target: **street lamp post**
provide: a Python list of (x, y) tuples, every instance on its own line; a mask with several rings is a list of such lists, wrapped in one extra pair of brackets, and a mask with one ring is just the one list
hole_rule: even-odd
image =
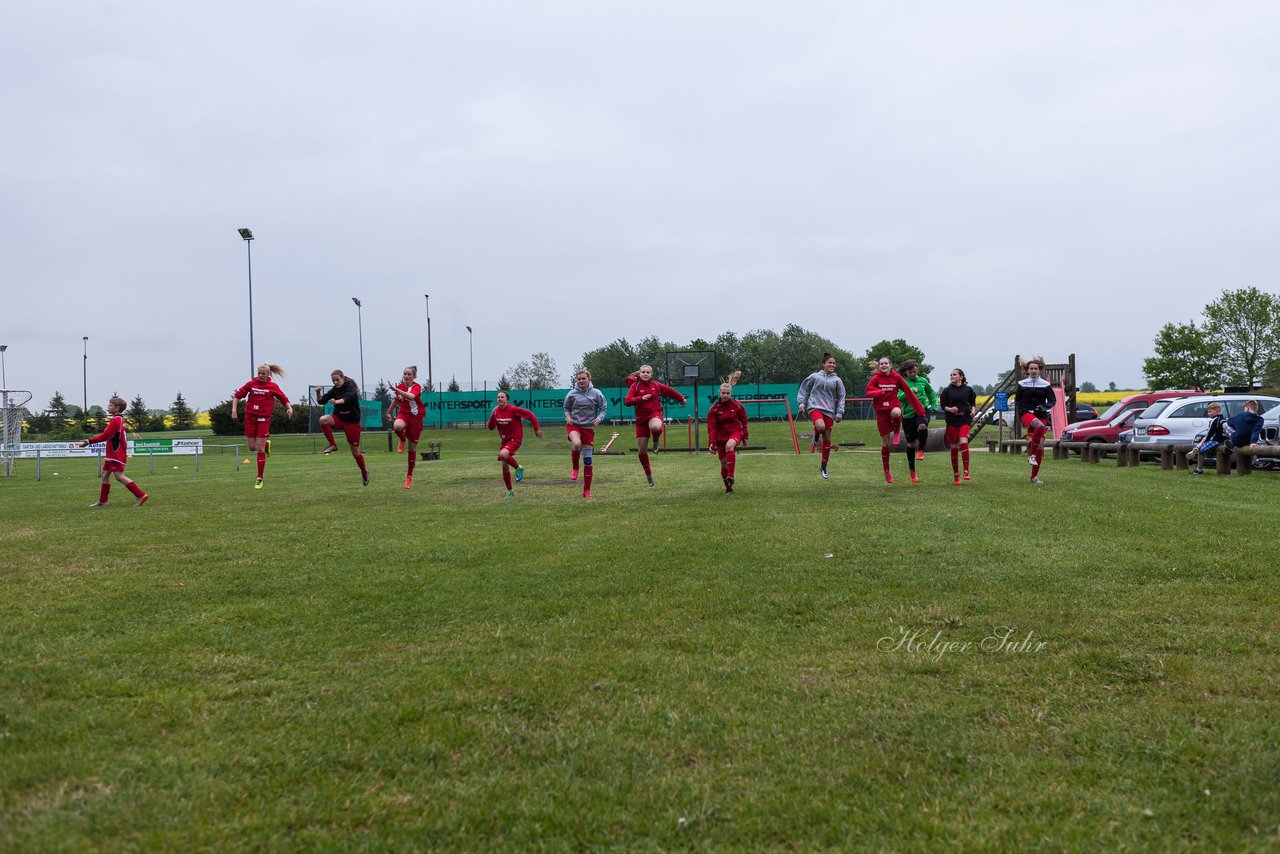
[(474, 391), (474, 362), (473, 339), (473, 331), (469, 324), (466, 328), (469, 334), (470, 375), (470, 388), (473, 393)]
[(3, 345), (0, 345), (0, 387), (7, 388), (7, 379), (4, 370), (4, 358), (3, 354), (7, 350), (8, 346), (7, 344)]
[(88, 408), (87, 403), (87, 346), (88, 336), (83, 336), (83, 344), (84, 348), (82, 376), (83, 384), (83, 404), (82, 417), (87, 417)]
[(427, 338), (428, 350), (428, 381), (429, 391), (434, 392), (434, 388), (432, 366), (432, 355), (431, 326), (429, 310), (429, 295), (423, 295), (426, 303)]
[(237, 231), (244, 241), (246, 246), (248, 267), (249, 327), (249, 338), (251, 363), (249, 375), (253, 377), (256, 373), (256, 364), (254, 353), (253, 314), (252, 285), (251, 242), (255, 238), (250, 228), (241, 228)]
[(358, 321), (359, 339), (360, 357), (361, 384), (362, 393), (365, 387), (364, 382), (363, 346), (362, 331), (362, 303), (357, 297), (351, 298), (358, 311)]

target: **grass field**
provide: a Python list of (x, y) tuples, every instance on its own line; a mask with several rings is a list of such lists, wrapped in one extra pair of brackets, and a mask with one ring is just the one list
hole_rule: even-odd
[[(348, 454), (312, 455), (310, 438), (279, 438), (261, 492), (231, 454), (160, 461), (133, 460), (129, 472), (154, 498), (140, 509), (118, 485), (100, 511), (91, 461), (47, 461), (39, 483), (29, 462), (0, 484), (3, 595), (0, 605), (0, 846), (3, 850), (567, 848), (774, 848), (1273, 849), (1280, 844), (1280, 657), (1276, 476), (1207, 477), (1049, 461), (1034, 488), (1024, 459), (974, 451), (972, 483), (953, 487), (945, 453), (929, 455), (913, 488), (900, 455), (887, 487), (875, 453), (839, 451), (822, 482), (815, 457), (788, 455), (778, 427), (758, 424), (752, 438), (770, 450), (739, 455), (737, 492), (724, 495), (713, 459), (676, 454), (655, 457), (656, 488), (646, 487), (635, 456), (598, 458), (593, 501), (580, 500), (558, 426), (522, 450), (527, 480), (505, 501), (491, 433), (445, 432), (443, 460), (419, 463), (413, 490), (402, 489), (404, 460), (371, 437), (367, 490)], [(866, 424), (843, 424), (836, 438), (866, 438)]]

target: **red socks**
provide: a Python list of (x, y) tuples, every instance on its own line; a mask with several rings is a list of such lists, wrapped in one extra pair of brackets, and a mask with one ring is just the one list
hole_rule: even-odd
[[(949, 450), (954, 475), (958, 477), (960, 473), (959, 464), (959, 449), (953, 448)], [(966, 455), (966, 469), (967, 467), (967, 453)]]
[(881, 448), (882, 463), (885, 473), (888, 474), (890, 470), (890, 466), (891, 448), (886, 445)]
[(364, 454), (360, 452), (356, 458), (359, 468), (363, 475), (367, 476), (367, 471)]
[(322, 432), (329, 444), (332, 445), (336, 444), (332, 428), (330, 425), (321, 423)]
[(256, 457), (257, 465), (257, 475), (260, 479), (264, 476), (264, 472), (266, 460), (266, 456), (265, 452), (258, 452)]
[(137, 498), (141, 498), (144, 494), (140, 487), (137, 486), (136, 482), (130, 481), (125, 487)]
[(110, 488), (110, 482), (100, 484), (100, 492), (99, 503), (107, 503)]
[(970, 454), (968, 445), (966, 443), (961, 450), (961, 454), (963, 462), (963, 468), (966, 473), (969, 469), (970, 463)]
[(581, 451), (573, 450), (571, 453), (571, 465), (574, 472), (579, 472)]
[(828, 463), (831, 447), (831, 443), (826, 433), (824, 437), (822, 441), (822, 463), (824, 466)]
[(407, 475), (412, 476), (415, 467), (416, 461), (416, 455), (409, 455), (407, 463)]
[(648, 452), (639, 452), (639, 460), (646, 475), (650, 475), (652, 474)]
[(593, 466), (586, 466), (584, 476), (584, 492), (589, 492), (591, 487), (593, 472)]
[(510, 469), (507, 465), (504, 465), (502, 469), (502, 474), (504, 483), (509, 492), (514, 488), (513, 487)]
[(729, 477), (733, 477), (735, 473), (736, 459), (736, 450), (734, 451), (727, 451), (725, 455), (724, 462)]
[(508, 465), (512, 468), (518, 468), (519, 465), (514, 455), (509, 455), (506, 461)]

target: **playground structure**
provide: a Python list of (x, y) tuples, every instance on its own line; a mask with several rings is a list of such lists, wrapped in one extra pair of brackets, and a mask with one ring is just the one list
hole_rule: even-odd
[[(1074, 412), (1078, 390), (1075, 353), (1071, 353), (1065, 363), (1044, 363), (1041, 368), (1041, 377), (1048, 381), (1054, 389), (1057, 400), (1051, 414), (1051, 429), (1053, 437), (1059, 435), (1069, 422), (1068, 413)], [(1015, 355), (1012, 369), (984, 401), (980, 401), (971, 432), (971, 439), (976, 438), (983, 428), (989, 424), (995, 411), (996, 394), (1005, 393), (1011, 398), (1016, 397), (1017, 383), (1026, 376), (1025, 362), (1029, 357)], [(1023, 429), (1019, 420), (1015, 418), (1010, 426), (1013, 440), (1023, 439)], [(1000, 431), (1003, 435), (1003, 421), (999, 421)]]

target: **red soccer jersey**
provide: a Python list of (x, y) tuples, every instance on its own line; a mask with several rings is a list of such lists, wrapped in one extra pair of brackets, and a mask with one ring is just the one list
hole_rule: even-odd
[(424, 413), (424, 408), (421, 395), (422, 391), (421, 385), (416, 382), (407, 384), (402, 381), (394, 387), (409, 394), (409, 399), (398, 397), (399, 405), (397, 417), (406, 420), (422, 421)]
[(899, 405), (898, 391), (903, 391), (907, 397), (907, 401), (917, 413), (925, 413), (926, 409), (902, 376), (895, 371), (884, 374), (877, 370), (873, 374), (866, 387), (866, 393), (872, 400), (874, 409), (878, 411), (888, 411)]
[[(632, 376), (626, 379), (629, 389), (623, 404), (635, 407), (637, 421), (646, 421), (663, 415), (662, 398), (672, 399), (683, 405), (687, 400), (681, 393), (670, 387), (654, 380), (644, 381)], [(641, 399), (647, 394), (651, 397), (647, 400)]]
[(707, 415), (708, 437), (709, 443), (713, 445), (730, 438), (739, 433), (742, 442), (746, 443), (748, 436), (747, 414), (744, 407), (735, 400), (731, 400), (727, 403), (717, 400), (710, 408)]
[(498, 406), (494, 408), (487, 424), (489, 430), (497, 429), (503, 443), (513, 439), (522, 441), (523, 435), (523, 424), (521, 419), (528, 420), (536, 431), (540, 430), (540, 426), (536, 416), (530, 411), (520, 407), (508, 404), (507, 406)]
[(127, 442), (127, 433), (124, 420), (121, 416), (117, 415), (112, 417), (103, 432), (89, 440), (90, 444), (105, 442), (106, 446), (105, 456), (106, 460), (119, 463), (123, 466), (126, 462), (128, 449)]
[(262, 418), (269, 418), (273, 412), (275, 401), (279, 400), (282, 404), (288, 405), (289, 401), (287, 397), (275, 382), (270, 380), (264, 382), (255, 377), (238, 389), (232, 396), (237, 400), (248, 398), (246, 404), (246, 415)]

